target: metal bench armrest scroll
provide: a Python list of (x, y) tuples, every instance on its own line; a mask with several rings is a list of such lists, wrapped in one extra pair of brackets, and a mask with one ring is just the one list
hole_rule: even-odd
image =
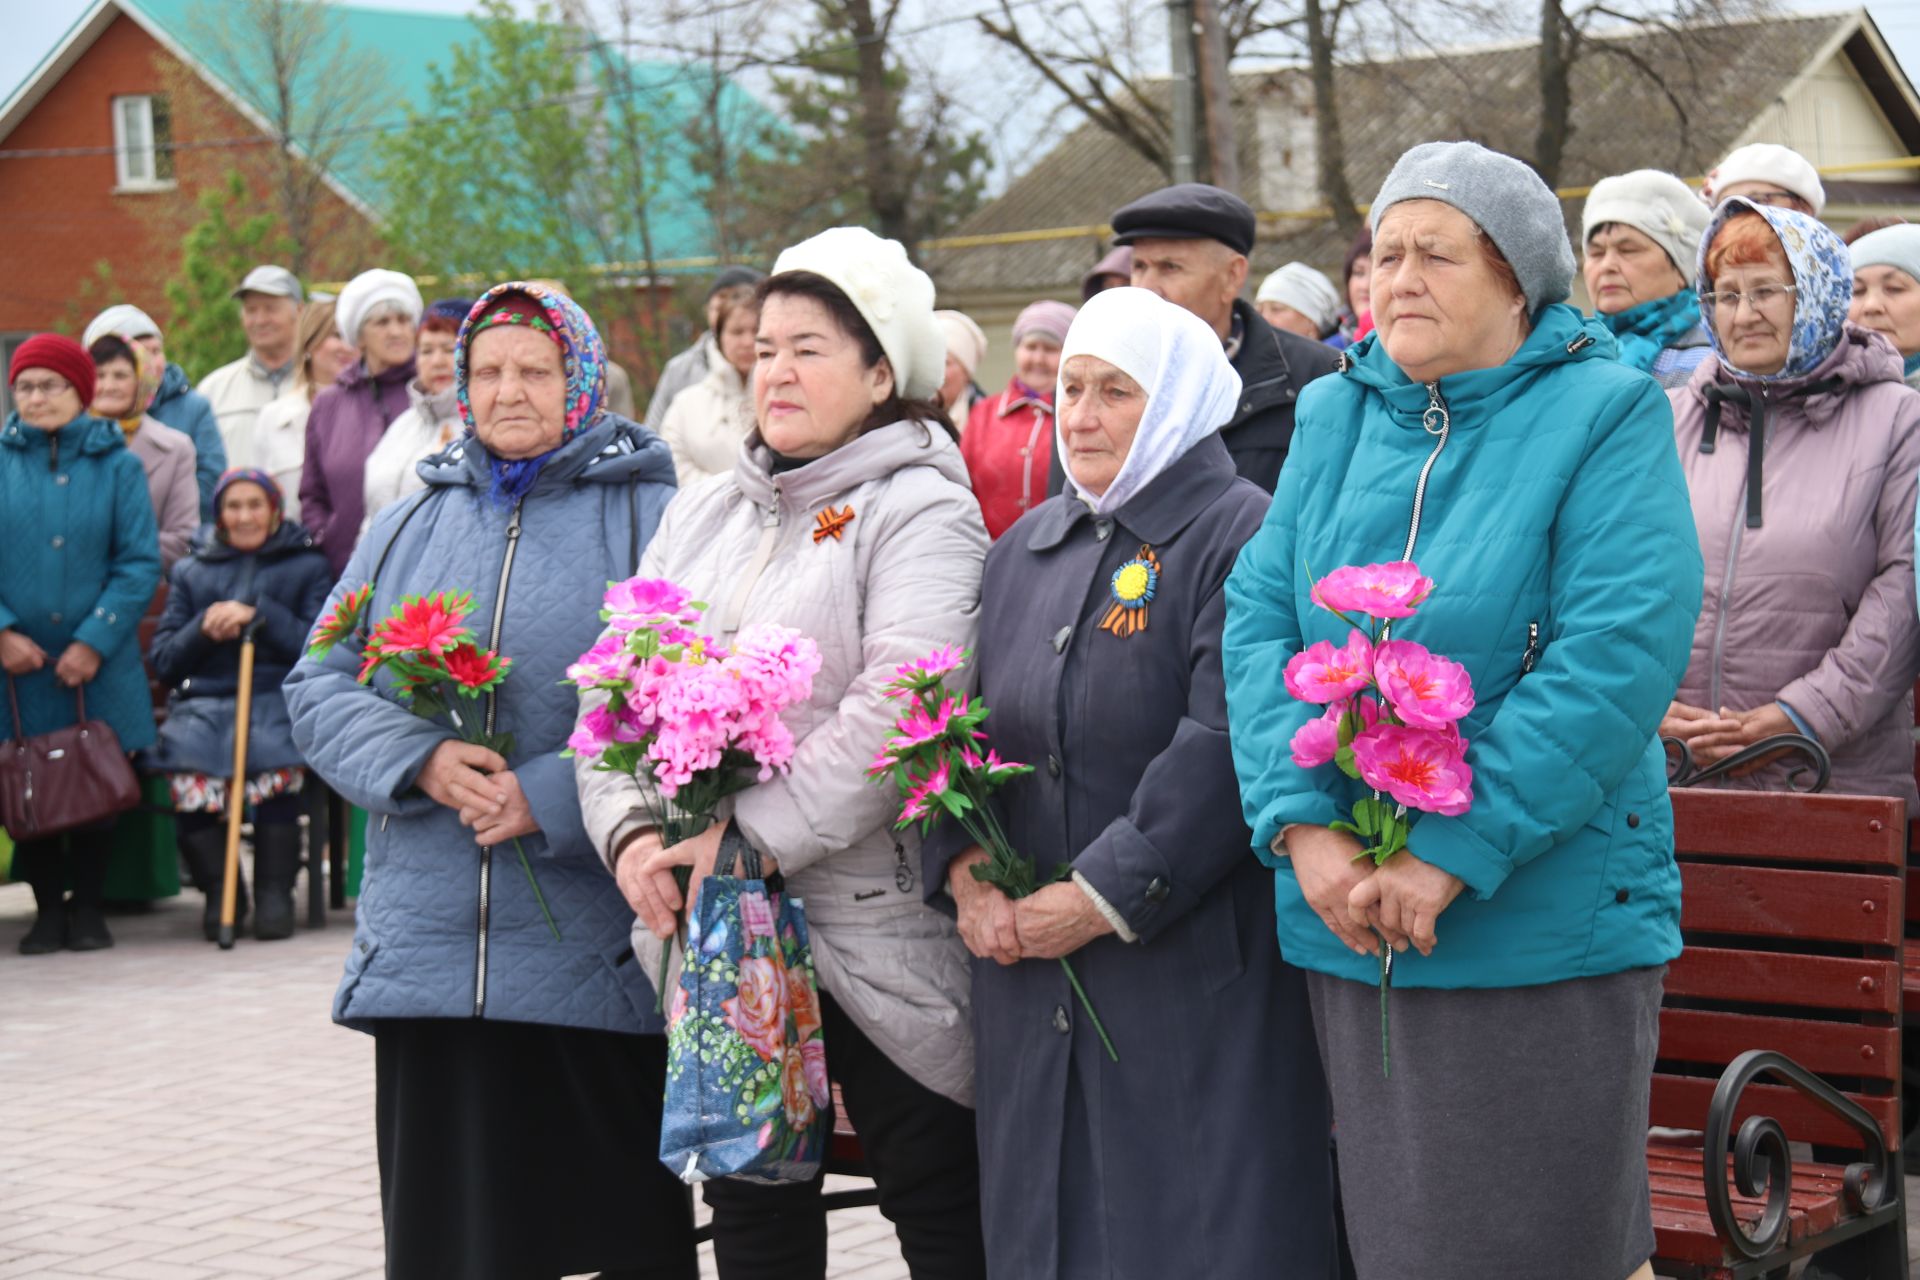
[(1745, 1088), (1762, 1075), (1773, 1075), (1802, 1093), (1862, 1136), (1865, 1160), (1847, 1165), (1843, 1181), (1845, 1201), (1855, 1213), (1872, 1213), (1899, 1199), (1900, 1187), (1893, 1157), (1877, 1124), (1867, 1112), (1819, 1077), (1778, 1052), (1752, 1049), (1733, 1059), (1720, 1079), (1711, 1102), (1704, 1137), (1703, 1179), (1708, 1215), (1721, 1239), (1749, 1260), (1765, 1257), (1780, 1245), (1789, 1225), (1791, 1160), (1787, 1137), (1779, 1123), (1768, 1116), (1750, 1116), (1740, 1127), (1733, 1144), (1732, 1178), (1743, 1196), (1757, 1196), (1766, 1188), (1766, 1200), (1754, 1234), (1749, 1234), (1736, 1218), (1727, 1186), (1727, 1170), (1717, 1157), (1728, 1150), (1728, 1131)]
[[(1748, 765), (1781, 754), (1804, 758), (1791, 764), (1786, 777), (1787, 788), (1800, 793), (1824, 792), (1830, 778), (1831, 766), (1828, 752), (1814, 739), (1798, 734), (1782, 734), (1767, 738), (1705, 767), (1696, 766), (1685, 743), (1678, 738), (1664, 737), (1660, 740), (1668, 755), (1668, 780), (1670, 789), (1692, 787), (1736, 772)], [(1812, 781), (1804, 781), (1811, 771)]]

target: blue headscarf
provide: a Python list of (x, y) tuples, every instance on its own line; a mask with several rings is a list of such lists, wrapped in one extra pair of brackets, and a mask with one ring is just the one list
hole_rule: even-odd
[(1832, 355), (1842, 338), (1852, 297), (1853, 273), (1849, 250), (1838, 234), (1817, 219), (1792, 210), (1753, 203), (1742, 197), (1731, 197), (1718, 208), (1701, 242), (1696, 277), (1703, 291), (1711, 287), (1705, 263), (1714, 240), (1731, 217), (1743, 212), (1754, 212), (1764, 218), (1780, 241), (1796, 285), (1789, 352), (1783, 368), (1771, 374), (1755, 374), (1739, 369), (1726, 356), (1703, 297), (1699, 303), (1700, 319), (1720, 365), (1745, 380), (1769, 383), (1785, 382), (1805, 377)]
[[(553, 340), (561, 351), (566, 388), (562, 446), (597, 419), (605, 393), (607, 360), (604, 345), (592, 321), (576, 303), (545, 284), (514, 280), (492, 287), (474, 303), (459, 331), (455, 352), (455, 383), (457, 410), (468, 432), (475, 431), (468, 389), (468, 357), (472, 340), (483, 329), (512, 324), (530, 328)], [(489, 455), (491, 500), (508, 508), (529, 492), (546, 462), (559, 450), (555, 449), (528, 459), (505, 460)]]

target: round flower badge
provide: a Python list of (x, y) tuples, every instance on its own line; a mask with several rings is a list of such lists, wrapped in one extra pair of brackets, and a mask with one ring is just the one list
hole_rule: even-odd
[(1142, 545), (1138, 556), (1124, 563), (1114, 572), (1110, 584), (1110, 595), (1113, 602), (1099, 626), (1124, 639), (1145, 629), (1148, 622), (1148, 607), (1155, 595), (1160, 574), (1160, 564), (1151, 546)]

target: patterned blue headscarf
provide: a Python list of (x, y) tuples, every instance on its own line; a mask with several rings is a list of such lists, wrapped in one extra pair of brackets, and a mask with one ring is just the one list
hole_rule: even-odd
[(1706, 268), (1708, 254), (1720, 230), (1738, 213), (1753, 212), (1764, 218), (1779, 239), (1797, 285), (1788, 358), (1782, 369), (1772, 374), (1753, 374), (1737, 368), (1726, 356), (1703, 298), (1699, 314), (1712, 348), (1724, 368), (1745, 380), (1774, 383), (1799, 379), (1815, 370), (1834, 352), (1842, 337), (1852, 296), (1853, 273), (1849, 250), (1838, 234), (1817, 219), (1789, 209), (1756, 204), (1741, 197), (1731, 197), (1719, 207), (1701, 241), (1696, 276), (1703, 290), (1712, 287)]
[[(468, 383), (468, 359), (472, 340), (483, 329), (510, 324), (531, 328), (554, 341), (561, 351), (566, 388), (563, 445), (589, 426), (600, 413), (605, 394), (607, 357), (602, 339), (588, 316), (575, 302), (543, 283), (512, 281), (493, 286), (474, 303), (460, 329), (455, 348), (455, 387), (458, 412), (469, 433), (474, 430)], [(501, 506), (511, 506), (530, 490), (545, 463), (559, 447), (529, 459), (505, 460), (488, 456), (492, 478), (490, 496)]]

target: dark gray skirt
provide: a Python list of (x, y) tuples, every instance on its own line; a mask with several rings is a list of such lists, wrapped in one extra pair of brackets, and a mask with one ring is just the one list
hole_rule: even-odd
[(1645, 1149), (1664, 966), (1531, 987), (1484, 990), (1394, 989), (1390, 997), (1392, 1075), (1383, 1079), (1378, 987), (1312, 973), (1307, 975), (1316, 1030), (1334, 1102), (1335, 1138), (1346, 1228), (1360, 1280), (1486, 1280), (1490, 1277), (1553, 1277), (1557, 1280), (1624, 1280), (1653, 1254), (1654, 1242)]

